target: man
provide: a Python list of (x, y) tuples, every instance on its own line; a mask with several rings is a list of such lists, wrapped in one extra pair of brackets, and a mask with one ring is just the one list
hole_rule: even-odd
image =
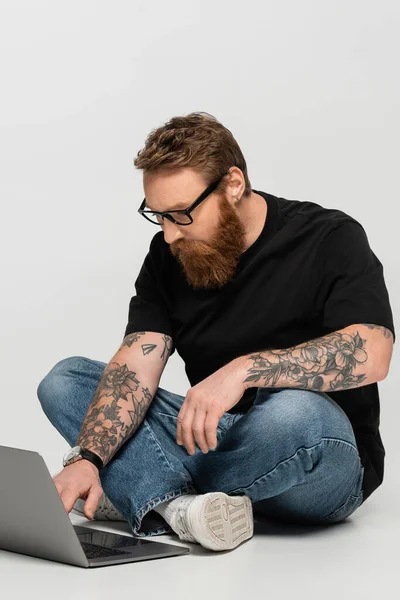
[[(64, 469), (53, 478), (68, 513), (74, 505), (87, 517), (126, 519), (137, 536), (156, 535), (173, 530), (182, 539), (216, 551), (235, 548), (253, 535), (253, 510), (273, 518), (306, 523), (334, 523), (351, 515), (382, 482), (385, 450), (379, 432), (379, 397), (377, 385), (388, 373), (395, 333), (382, 265), (370, 248), (363, 226), (346, 213), (310, 202), (285, 199), (251, 188), (244, 157), (231, 132), (208, 113), (196, 113), (174, 118), (150, 134), (133, 164), (142, 170), (145, 197), (138, 212), (161, 229), (154, 236), (136, 281), (123, 342), (108, 364), (78, 356), (61, 360), (39, 384), (38, 395), (45, 413), (72, 447), (63, 460)], [(184, 398), (158, 386), (163, 370), (175, 348), (183, 359), (191, 387)]]

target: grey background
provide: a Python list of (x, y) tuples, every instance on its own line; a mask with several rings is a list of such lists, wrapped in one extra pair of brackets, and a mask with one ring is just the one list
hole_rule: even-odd
[[(131, 163), (149, 131), (174, 116), (201, 109), (214, 115), (233, 132), (246, 157), (252, 187), (290, 199), (307, 200), (344, 210), (364, 224), (371, 246), (383, 264), (396, 325), (400, 299), (398, 238), (400, 95), (398, 70), (400, 5), (397, 1), (225, 1), (47, 1), (0, 1), (0, 94), (1, 301), (2, 422), (0, 444), (40, 451), (52, 473), (58, 471), (68, 445), (47, 420), (36, 397), (37, 384), (58, 360), (77, 354), (108, 362), (122, 341), (135, 280), (156, 229), (136, 213), (143, 196), (142, 175)], [(155, 593), (174, 596), (227, 593), (232, 597), (246, 594), (249, 573), (261, 592), (301, 593), (297, 583), (308, 597), (345, 592), (344, 587), (354, 585), (353, 596), (362, 590), (363, 597), (396, 583), (394, 565), (399, 527), (398, 360), (395, 346), (389, 377), (379, 384), (381, 399), (381, 433), (387, 452), (385, 482), (360, 510), (345, 533), (256, 539), (222, 558), (195, 556), (192, 575), (211, 568), (214, 586), (194, 589), (188, 558), (121, 567), (118, 572), (74, 573), (80, 581), (75, 598), (94, 591), (99, 599), (108, 596), (107, 578), (127, 573), (126, 584), (144, 585), (156, 568)], [(73, 573), (61, 566), (14, 555), (7, 582), (17, 597), (48, 573)], [(159, 385), (184, 395), (189, 387), (180, 356), (173, 354)], [(340, 569), (348, 577), (343, 581), (323, 586), (322, 578)], [(18, 589), (14, 586), (22, 567), (31, 573)], [(49, 586), (60, 597), (70, 597), (69, 588)], [(312, 578), (309, 564), (316, 566)], [(0, 553), (2, 564), (9, 558)]]

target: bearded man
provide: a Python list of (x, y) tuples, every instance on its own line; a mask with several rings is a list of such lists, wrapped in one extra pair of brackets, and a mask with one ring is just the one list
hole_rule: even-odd
[[(158, 227), (138, 275), (122, 343), (108, 364), (81, 356), (68, 357), (57, 363), (39, 384), (38, 397), (47, 416), (71, 447), (54, 481), (68, 513), (73, 508), (88, 518), (125, 519), (137, 537), (175, 532), (180, 539), (216, 551), (233, 549), (253, 536), (254, 513), (285, 521), (305, 523), (334, 523), (350, 517), (382, 482), (385, 452), (379, 432), (379, 383), (388, 375), (395, 333), (382, 264), (370, 247), (365, 230), (358, 221), (345, 212), (304, 200), (289, 200), (251, 187), (243, 153), (231, 132), (208, 113), (194, 113), (173, 119), (151, 132), (133, 164), (143, 171), (144, 198), (138, 210), (145, 226)], [(177, 349), (191, 386), (184, 397), (158, 386), (168, 359)]]

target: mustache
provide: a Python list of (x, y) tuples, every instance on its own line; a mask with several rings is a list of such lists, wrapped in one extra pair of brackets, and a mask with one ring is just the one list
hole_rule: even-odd
[(176, 252), (181, 251), (204, 252), (211, 248), (211, 246), (205, 242), (197, 240), (191, 241), (190, 242), (186, 241), (175, 242), (169, 246), (172, 252)]

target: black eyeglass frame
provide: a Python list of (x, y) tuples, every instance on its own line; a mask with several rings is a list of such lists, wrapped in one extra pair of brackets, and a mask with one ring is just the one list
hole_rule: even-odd
[[(174, 210), (168, 211), (155, 211), (143, 209), (147, 198), (144, 198), (137, 212), (143, 216), (152, 223), (156, 225), (162, 225), (162, 223), (155, 222), (149, 219), (146, 215), (146, 213), (150, 213), (154, 215), (160, 215), (167, 218), (172, 222), (176, 224), (181, 226), (185, 226), (189, 225), (193, 223), (193, 219), (190, 213), (204, 200), (216, 189), (221, 181), (225, 175), (229, 174), (230, 170), (228, 170), (217, 180), (211, 183), (195, 200), (190, 206), (185, 209)], [(175, 213), (184, 214), (189, 217), (190, 221), (189, 223), (180, 223), (176, 221), (170, 213)]]

